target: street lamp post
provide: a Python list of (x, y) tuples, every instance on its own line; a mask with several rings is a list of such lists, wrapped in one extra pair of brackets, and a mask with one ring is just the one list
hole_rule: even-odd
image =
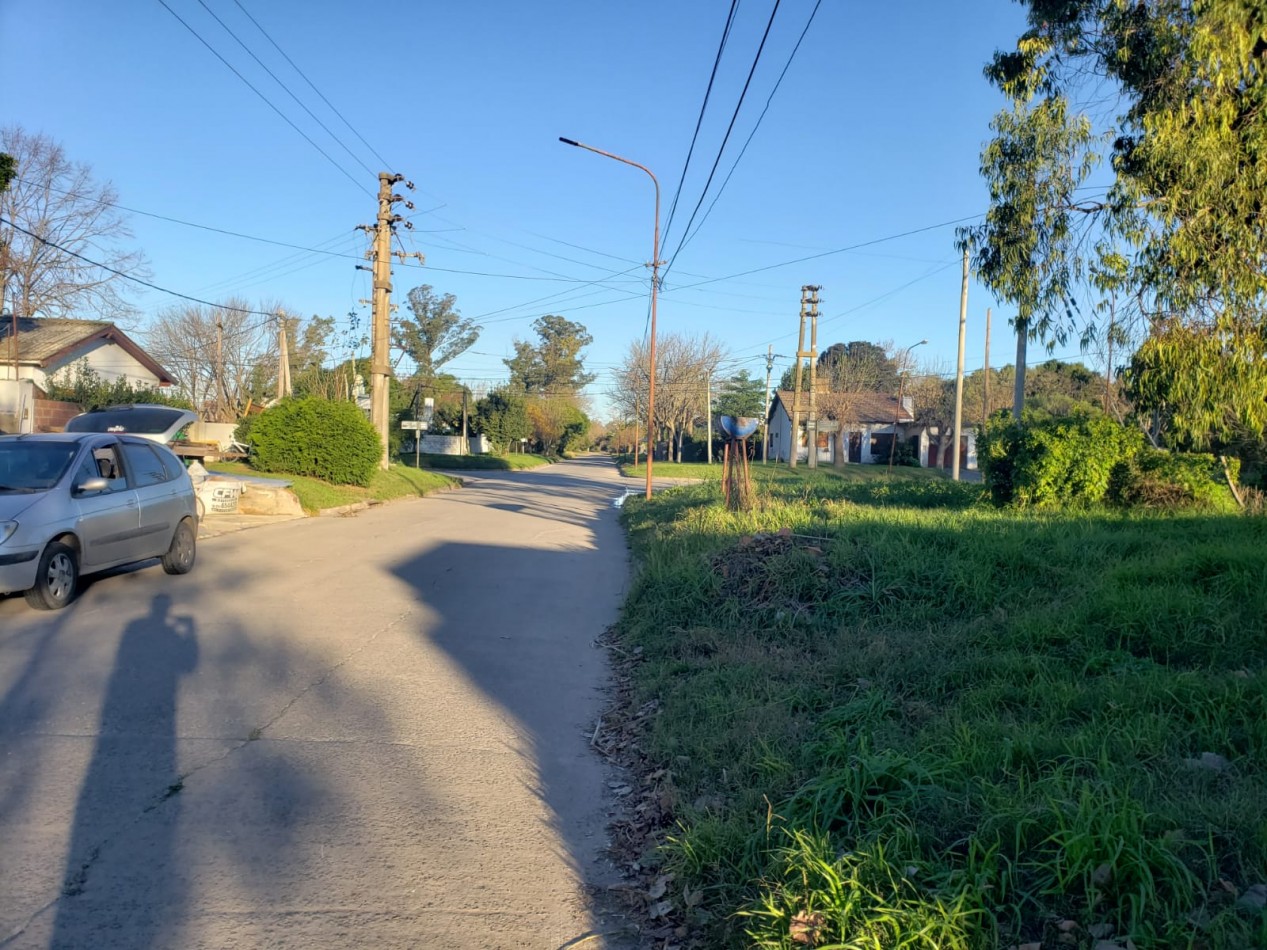
[(647, 421), (648, 449), (646, 456), (646, 473), (645, 496), (649, 500), (652, 495), (652, 473), (654, 453), (654, 412), (656, 365), (656, 314), (658, 279), (658, 270), (662, 263), (659, 259), (659, 230), (660, 188), (656, 176), (644, 165), (603, 150), (560, 136), (559, 141), (567, 145), (584, 149), (640, 169), (650, 177), (655, 187), (655, 216), (652, 260), (650, 264), (652, 271), (649, 337), (649, 387)]
[(897, 439), (897, 428), (902, 407), (902, 400), (904, 388), (905, 370), (903, 365), (906, 358), (914, 348), (929, 343), (926, 338), (900, 351), (902, 356), (898, 363), (899, 369), (899, 387), (897, 405), (891, 439), (890, 456), (888, 466), (888, 474), (891, 475), (893, 466), (895, 446)]

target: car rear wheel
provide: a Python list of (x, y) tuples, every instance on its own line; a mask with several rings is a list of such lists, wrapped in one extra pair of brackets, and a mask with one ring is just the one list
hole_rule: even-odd
[(53, 541), (45, 548), (39, 562), (35, 585), (24, 593), (29, 605), (38, 609), (55, 610), (66, 607), (75, 597), (79, 573), (78, 558), (73, 548), (61, 542)]
[(175, 575), (188, 573), (193, 568), (196, 558), (196, 533), (190, 519), (184, 519), (178, 525), (167, 553), (161, 559), (162, 566), (166, 573)]

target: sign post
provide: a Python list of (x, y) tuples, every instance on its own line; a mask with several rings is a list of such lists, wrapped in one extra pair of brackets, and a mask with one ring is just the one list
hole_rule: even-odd
[(422, 436), (422, 432), (427, 428), (427, 422), (420, 420), (401, 420), (401, 430), (414, 431), (415, 455), (415, 468), (420, 468), (420, 445)]

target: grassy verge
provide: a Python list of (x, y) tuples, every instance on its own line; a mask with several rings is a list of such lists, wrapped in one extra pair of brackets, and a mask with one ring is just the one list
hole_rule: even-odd
[[(451, 455), (423, 453), (420, 457), (421, 468), (453, 470), (518, 470), (529, 469), (549, 464), (554, 460), (545, 456), (532, 454), (486, 455)], [(414, 456), (410, 454), (403, 454), (400, 459), (400, 463), (412, 468), (414, 464)]]
[(423, 496), (439, 489), (455, 485), (458, 481), (448, 476), (394, 464), (388, 471), (377, 471), (367, 488), (332, 484), (315, 478), (260, 472), (241, 462), (222, 462), (207, 466), (211, 471), (284, 479), (289, 481), (304, 510), (309, 513), (364, 501), (387, 501), (403, 497)]
[(648, 758), (643, 797), (664, 830), (657, 871), (679, 920), (709, 946), (990, 948), (1017, 945), (1090, 947), (1109, 936), (1143, 947), (1242, 948), (1267, 944), (1267, 829), (1267, 519), (1230, 516), (1008, 513), (981, 504), (980, 489), (908, 472), (891, 482), (860, 468), (849, 472), (762, 477), (763, 509), (744, 515), (721, 510), (716, 485), (700, 485), (625, 504), (624, 514), (641, 566), (617, 635), (632, 663), (631, 718), (645, 724), (636, 741)]

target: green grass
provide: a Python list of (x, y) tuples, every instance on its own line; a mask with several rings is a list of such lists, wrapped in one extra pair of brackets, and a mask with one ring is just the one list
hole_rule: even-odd
[[(532, 454), (484, 455), (451, 455), (423, 453), (420, 457), (421, 468), (453, 470), (524, 470), (550, 464), (555, 460), (545, 456)], [(413, 454), (406, 453), (400, 456), (400, 464), (414, 467), (414, 458)]]
[[(715, 483), (627, 501), (623, 513), (641, 566), (621, 621), (622, 650), (641, 648), (632, 705), (658, 700), (660, 710), (644, 741), (654, 767), (668, 769), (662, 800), (677, 802), (660, 860), (683, 887), (707, 896), (686, 912), (688, 924), (714, 946), (801, 947), (811, 931), (818, 946), (988, 948), (1036, 941), (1055, 947), (1058, 921), (1073, 920), (1080, 947), (1091, 947), (1090, 927), (1106, 923), (1141, 947), (1239, 948), (1267, 945), (1267, 914), (1236, 907), (1236, 896), (1267, 876), (1267, 519), (1235, 516), (1004, 512), (983, 503), (980, 488), (914, 470), (888, 480), (880, 468), (790, 473), (783, 469), (757, 477), (763, 506), (747, 515), (724, 512)], [(808, 537), (769, 543), (757, 557), (740, 538), (784, 528)], [(1192, 765), (1206, 752), (1221, 757), (1222, 769)]]
[(227, 473), (250, 475), (288, 480), (305, 511), (311, 513), (364, 501), (387, 501), (405, 497), (418, 497), (458, 484), (455, 479), (441, 474), (394, 464), (388, 471), (376, 471), (368, 488), (332, 484), (310, 477), (260, 472), (241, 462), (221, 462), (208, 465), (209, 470)]

